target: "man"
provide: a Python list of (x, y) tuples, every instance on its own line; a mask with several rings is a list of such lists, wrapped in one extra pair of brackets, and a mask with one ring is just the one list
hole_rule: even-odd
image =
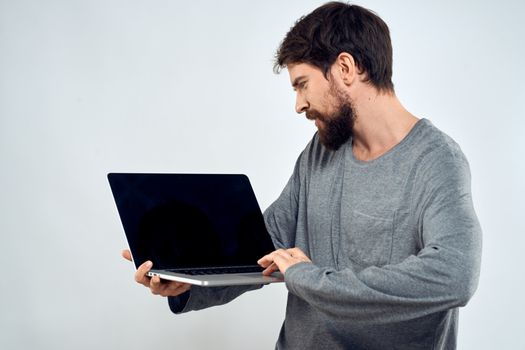
[[(293, 174), (281, 195), (265, 212), (265, 222), (278, 250), (258, 260), (268, 274), (279, 269), (283, 274), (289, 291), (286, 316), (276, 347), (280, 349), (455, 349), (459, 306), (465, 305), (474, 293), (478, 282), (481, 244), (481, 230), (472, 205), (468, 163), (457, 144), (425, 119), (419, 119), (407, 111), (396, 98), (392, 81), (392, 52), (388, 27), (378, 16), (362, 7), (333, 2), (322, 6), (297, 22), (287, 34), (277, 53), (276, 70), (287, 67), (296, 96), (296, 111), (315, 121), (318, 131), (298, 159)], [(179, 313), (225, 303), (252, 287), (202, 288), (145, 277), (152, 264), (145, 263), (136, 272), (136, 280), (156, 294), (167, 296), (173, 312)]]

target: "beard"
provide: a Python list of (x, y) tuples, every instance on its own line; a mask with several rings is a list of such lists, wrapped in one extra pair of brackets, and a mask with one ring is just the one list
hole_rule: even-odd
[(318, 129), (319, 139), (322, 145), (331, 150), (336, 151), (353, 136), (353, 129), (356, 117), (355, 109), (352, 104), (350, 98), (339, 91), (335, 91), (334, 86), (331, 86), (330, 92), (335, 98), (338, 104), (338, 106), (335, 112), (330, 114), (324, 114), (315, 110), (310, 110), (306, 112), (306, 117), (311, 120), (317, 119), (323, 124)]

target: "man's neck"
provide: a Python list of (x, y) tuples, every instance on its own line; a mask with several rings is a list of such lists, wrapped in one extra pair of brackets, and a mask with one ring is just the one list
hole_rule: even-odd
[(354, 101), (357, 115), (354, 127), (353, 148), (354, 158), (364, 161), (370, 161), (379, 157), (387, 152), (395, 146), (405, 138), (416, 123), (418, 119), (404, 108), (393, 92), (392, 94), (379, 93), (372, 88), (365, 91)]

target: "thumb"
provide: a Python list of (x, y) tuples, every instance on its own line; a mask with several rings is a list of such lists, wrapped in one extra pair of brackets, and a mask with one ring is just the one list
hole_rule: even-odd
[(124, 258), (129, 261), (132, 261), (131, 253), (128, 249), (124, 249), (126, 250), (123, 250), (121, 254), (123, 258)]

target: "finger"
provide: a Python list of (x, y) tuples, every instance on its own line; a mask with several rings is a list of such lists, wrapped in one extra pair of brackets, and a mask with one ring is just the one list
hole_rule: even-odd
[(132, 261), (131, 253), (128, 249), (124, 249), (126, 250), (123, 250), (121, 254), (123, 258), (124, 258), (129, 261)]
[(264, 270), (263, 270), (262, 274), (266, 276), (270, 275), (275, 272), (279, 270), (278, 266), (274, 263), (272, 263)]
[(265, 268), (272, 264), (273, 262), (273, 253), (271, 253), (269, 254), (264, 256), (256, 262), (260, 265), (260, 266)]
[(160, 295), (167, 297), (168, 296), (177, 296), (187, 291), (191, 288), (191, 285), (186, 283), (178, 282), (170, 282), (167, 286), (163, 291), (161, 291)]
[(152, 281), (150, 285), (150, 289), (153, 294), (158, 295), (165, 297), (172, 296), (177, 296), (185, 292), (190, 289), (191, 285), (186, 283), (179, 282), (173, 281), (162, 280), (159, 278), (152, 278)]
[(260, 259), (259, 259), (257, 263), (261, 266), (264, 267), (268, 267), (273, 261), (276, 254), (286, 253), (284, 249), (279, 249), (266, 255)]
[(152, 278), (151, 276), (149, 287), (150, 287), (150, 291), (155, 295), (159, 295), (161, 292), (162, 288), (162, 284), (161, 280), (159, 276), (153, 276)]
[[(278, 269), (283, 274), (286, 270), (295, 260), (294, 258), (290, 256), (290, 254), (283, 250), (279, 251), (275, 251), (273, 254), (273, 263)], [(265, 272), (268, 274), (277, 270), (277, 269), (273, 270), (271, 269)]]
[(141, 265), (137, 270), (135, 274), (135, 281), (148, 287), (149, 287), (150, 283), (150, 278), (146, 276), (147, 272), (151, 269), (152, 265), (152, 261), (147, 261)]

